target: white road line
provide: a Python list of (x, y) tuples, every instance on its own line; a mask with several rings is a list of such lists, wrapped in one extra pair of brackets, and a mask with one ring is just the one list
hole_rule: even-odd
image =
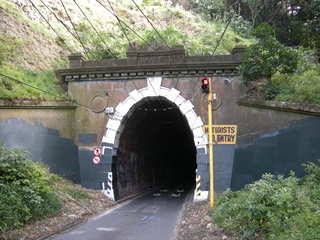
[(95, 230), (100, 231), (106, 231), (110, 232), (118, 230), (117, 228), (110, 228), (100, 227)]

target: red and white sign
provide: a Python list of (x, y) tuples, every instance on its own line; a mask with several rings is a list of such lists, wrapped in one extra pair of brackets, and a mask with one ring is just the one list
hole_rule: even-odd
[(93, 163), (95, 164), (99, 164), (100, 162), (100, 157), (98, 156), (94, 156), (92, 160)]
[(100, 156), (102, 152), (102, 149), (98, 147), (94, 148), (93, 152), (95, 156)]

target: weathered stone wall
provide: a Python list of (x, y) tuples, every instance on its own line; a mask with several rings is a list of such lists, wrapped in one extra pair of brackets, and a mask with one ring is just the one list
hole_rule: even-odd
[(2, 101), (0, 104), (0, 141), (4, 143), (9, 149), (18, 148), (23, 148), (30, 152), (29, 159), (38, 162), (43, 162), (47, 164), (52, 172), (59, 174), (80, 184), (80, 178), (78, 156), (78, 149), (75, 143), (76, 130), (75, 125), (75, 111), (76, 107), (72, 104), (64, 102), (36, 102), (32, 101), (10, 102)]
[[(128, 81), (115, 79), (90, 81), (91, 80), (73, 81), (69, 82), (69, 94), (81, 104), (77, 109), (76, 118), (76, 124), (78, 136), (77, 141), (80, 153), (80, 169), (82, 177), (82, 184), (87, 187), (94, 188), (100, 188), (99, 184), (102, 180), (99, 174), (102, 170), (101, 165), (92, 165), (92, 149), (100, 145), (106, 130), (106, 126), (110, 118), (104, 111), (95, 111), (96, 106), (91, 103), (98, 98), (100, 102), (104, 107), (110, 107), (115, 108), (127, 98), (132, 91), (145, 88), (148, 84), (145, 78)], [(213, 120), (214, 124), (238, 124), (238, 107), (236, 102), (240, 96), (244, 94), (246, 88), (239, 81), (238, 76), (212, 76), (212, 83), (213, 89), (218, 97), (219, 107), (213, 111)], [(206, 95), (201, 92), (199, 85), (200, 77), (163, 77), (161, 87), (177, 89), (185, 99), (190, 100), (194, 107), (194, 111), (201, 117), (203, 124), (207, 124), (207, 103), (204, 99)], [(218, 189), (222, 191), (230, 186), (234, 146), (217, 146), (215, 152)], [(208, 164), (208, 160), (200, 163), (199, 167), (204, 171), (207, 177), (202, 177), (202, 190), (209, 189), (208, 184), (209, 180), (208, 175), (209, 171)], [(129, 152), (130, 149), (126, 149), (127, 152), (121, 151), (117, 159), (121, 159), (123, 155), (138, 154), (135, 152)], [(117, 179), (119, 185), (126, 185), (125, 178), (120, 179), (120, 174)], [(128, 187), (126, 191), (131, 192), (130, 188), (135, 189), (139, 187)], [(142, 153), (139, 153), (140, 158), (144, 158)], [(119, 167), (122, 162), (118, 161)], [(81, 106), (87, 104), (87, 107)]]
[[(101, 141), (106, 134), (106, 127), (111, 117), (103, 112), (104, 107), (112, 108), (121, 112), (125, 101), (130, 100), (129, 94), (134, 95), (134, 91), (141, 91), (149, 85), (147, 78), (162, 77), (161, 87), (175, 90), (180, 92), (179, 100), (181, 97), (186, 101), (190, 101), (194, 108), (196, 115), (200, 117), (203, 123), (207, 124), (207, 111), (204, 107), (203, 96), (199, 88), (200, 78), (204, 76), (212, 77), (214, 89), (222, 101), (220, 108), (214, 114), (214, 123), (229, 124), (235, 123), (237, 117), (235, 100), (243, 93), (243, 86), (238, 83), (238, 66), (243, 60), (244, 46), (236, 46), (230, 55), (188, 57), (185, 53), (184, 46), (179, 46), (169, 49), (161, 45), (158, 49), (129, 49), (126, 59), (109, 59), (97, 61), (86, 61), (81, 54), (74, 54), (69, 57), (70, 61), (69, 69), (60, 70), (59, 73), (64, 80), (68, 82), (69, 94), (80, 104), (76, 112), (77, 143), (79, 147), (79, 161), (83, 186), (98, 188), (101, 182), (105, 181), (105, 185), (109, 184), (110, 173), (106, 183), (107, 173), (116, 169), (116, 153), (117, 149), (113, 143), (103, 147), (109, 152), (102, 157), (105, 166), (94, 166), (91, 161), (93, 148), (101, 145)], [(208, 170), (207, 151), (198, 154), (199, 167), (203, 173), (202, 184), (202, 190), (208, 189)], [(221, 179), (229, 179), (221, 185), (223, 189), (230, 185), (231, 173), (225, 174), (225, 170), (221, 170)], [(118, 136), (113, 141), (119, 142)], [(112, 178), (117, 181), (115, 173)], [(115, 131), (119, 132), (116, 125)], [(148, 97), (142, 101), (148, 101)]]
[[(10, 147), (27, 147), (31, 152), (31, 160), (47, 162), (53, 171), (79, 182), (85, 187), (99, 189), (113, 180), (115, 188), (121, 188), (121, 195), (125, 196), (160, 183), (163, 165), (160, 161), (148, 162), (148, 158), (157, 159), (156, 153), (141, 148), (145, 134), (144, 129), (151, 129), (156, 118), (146, 114), (142, 116), (139, 112), (139, 107), (154, 109), (165, 107), (183, 110), (180, 106), (192, 107), (192, 113), (200, 121), (192, 124), (187, 117), (190, 112), (170, 115), (169, 121), (179, 123), (183, 117), (186, 123), (175, 125), (174, 130), (191, 133), (186, 135), (180, 134), (184, 138), (190, 138), (196, 146), (206, 143), (190, 137), (201, 124), (208, 124), (206, 96), (200, 89), (200, 80), (202, 76), (210, 77), (216, 97), (213, 114), (213, 123), (224, 125), (230, 124), (238, 126), (236, 145), (214, 144), (215, 190), (220, 193), (228, 188), (237, 189), (261, 177), (262, 173), (288, 174), (292, 169), (300, 175), (304, 174), (300, 163), (319, 160), (320, 132), (319, 109), (303, 105), (268, 102), (255, 102), (239, 99), (245, 94), (246, 88), (239, 80), (237, 66), (241, 63), (243, 48), (235, 48), (232, 55), (205, 57), (186, 57), (182, 48), (178, 47), (168, 51), (149, 52), (129, 51), (127, 59), (94, 61), (85, 61), (82, 56), (76, 54), (70, 57), (70, 68), (59, 71), (62, 78), (68, 82), (68, 93), (78, 103), (74, 104), (57, 102), (22, 102), (18, 103), (4, 102), (0, 103), (0, 139)], [(208, 155), (204, 148), (197, 148), (193, 157), (201, 176), (201, 190), (209, 190), (209, 172)], [(119, 121), (111, 121), (118, 117), (113, 113), (107, 114), (104, 109), (109, 108), (120, 114), (138, 94), (140, 100), (134, 103), (134, 110), (126, 110), (128, 114)], [(105, 153), (101, 157), (101, 164), (93, 164), (93, 148), (104, 146)], [(113, 144), (103, 143), (107, 130), (116, 130)], [(170, 99), (171, 89), (177, 100)], [(154, 131), (156, 139), (162, 131)], [(178, 150), (192, 148), (187, 141), (187, 147)], [(167, 119), (164, 112), (160, 119)], [(160, 95), (161, 91), (166, 92), (166, 96)], [(150, 83), (150, 78), (154, 78), (154, 84)], [(150, 132), (148, 140), (153, 139)], [(154, 128), (161, 127), (155, 124)], [(160, 86), (155, 87), (158, 82)]]
[(64, 137), (69, 139), (74, 140), (76, 135), (75, 129), (75, 115), (76, 105), (67, 102), (45, 101), (17, 101), (13, 102), (9, 101), (5, 101), (1, 100), (0, 103), (0, 107), (1, 113), (0, 117), (1, 123), (13, 118), (19, 118), (32, 125), (38, 122), (42, 124), (45, 128), (58, 130), (61, 137)]
[[(69, 82), (69, 95), (76, 99), (79, 104), (76, 113), (76, 125), (78, 134), (91, 134), (91, 142), (77, 138), (78, 145), (84, 149), (87, 147), (91, 148), (101, 144), (102, 137), (105, 133), (105, 129), (109, 116), (103, 111), (107, 107), (111, 107), (115, 109), (119, 103), (124, 101), (128, 97), (129, 93), (137, 89), (144, 89), (147, 85), (147, 79), (138, 79), (130, 81), (120, 80), (114, 80), (105, 81), (97, 81)], [(214, 124), (236, 124), (237, 120), (237, 100), (245, 91), (245, 87), (239, 83), (238, 77), (233, 77), (229, 78), (223, 77), (214, 77), (212, 79), (213, 89), (218, 95), (221, 102), (220, 107), (213, 111), (213, 118)], [(199, 86), (199, 77), (186, 77), (184, 78), (163, 78), (162, 83), (162, 87), (170, 88), (174, 88), (178, 90), (184, 98), (191, 101), (197, 114), (202, 118), (204, 123), (207, 124), (207, 103), (204, 99), (206, 94), (201, 93)]]
[[(105, 107), (115, 107), (126, 99), (129, 93), (137, 88), (142, 89), (147, 86), (146, 79), (136, 79), (132, 81), (119, 80), (99, 81), (79, 81), (69, 83), (69, 94), (78, 101), (78, 105), (62, 102), (1, 102), (0, 111), (0, 139), (10, 148), (18, 147), (25, 148), (30, 152), (30, 159), (37, 162), (42, 161), (48, 164), (52, 172), (62, 175), (86, 187), (100, 189), (102, 183), (106, 177), (104, 172), (115, 171), (112, 164), (110, 168), (106, 168), (102, 165), (96, 165), (92, 163), (92, 149), (101, 144), (109, 117), (104, 111)], [(213, 90), (219, 95), (220, 107), (213, 111), (213, 118), (214, 124), (238, 124), (237, 145), (214, 145), (215, 177), (215, 191), (220, 192), (227, 188), (238, 189), (251, 182), (260, 178), (263, 173), (283, 174), (288, 175), (292, 169), (299, 177), (305, 173), (301, 164), (320, 159), (320, 112), (319, 107), (314, 107), (303, 104), (290, 104), (275, 102), (238, 100), (245, 93), (245, 89), (236, 76), (229, 77), (221, 77), (213, 76)], [(155, 166), (148, 166), (146, 159), (155, 157), (142, 152), (138, 147), (139, 143), (130, 134), (124, 133), (122, 137), (124, 142), (132, 142), (118, 152), (120, 160), (130, 159), (131, 165), (119, 163), (118, 168), (125, 176), (118, 176), (118, 184), (123, 186), (123, 195), (128, 195), (148, 187), (144, 185), (138, 186), (139, 183), (158, 185), (156, 176), (159, 172), (155, 173), (150, 171)], [(190, 92), (198, 78), (163, 78), (162, 86), (169, 88), (173, 87), (181, 91), (181, 95), (193, 103), (195, 112), (200, 116), (205, 125), (207, 121), (207, 112), (203, 103), (203, 95), (197, 87)], [(198, 166), (205, 172), (209, 173), (208, 159), (202, 159)], [(146, 165), (140, 169), (148, 170), (143, 172), (131, 172), (141, 163)], [(203, 179), (202, 185), (208, 184), (208, 179)], [(156, 170), (161, 169), (161, 165), (156, 165)], [(111, 163), (115, 163), (113, 159), (108, 159)], [(136, 179), (130, 182), (131, 177)]]
[(302, 164), (309, 161), (316, 162), (320, 157), (320, 108), (303, 104), (295, 104), (266, 101), (254, 101), (242, 100), (239, 102), (238, 129), (238, 139), (234, 159), (231, 188), (236, 189), (242, 188), (245, 184), (260, 179), (261, 175), (265, 173), (279, 174), (288, 176), (292, 170), (300, 177), (305, 174)]

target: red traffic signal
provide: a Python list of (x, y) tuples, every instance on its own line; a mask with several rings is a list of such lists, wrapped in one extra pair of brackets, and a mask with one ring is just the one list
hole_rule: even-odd
[(209, 79), (208, 79), (204, 77), (204, 78), (201, 79), (202, 83), (201, 88), (203, 93), (209, 93), (210, 89)]

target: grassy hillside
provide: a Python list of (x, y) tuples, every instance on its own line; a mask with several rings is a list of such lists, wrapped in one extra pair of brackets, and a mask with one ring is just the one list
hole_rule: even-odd
[[(236, 44), (246, 44), (250, 42), (238, 35), (229, 27), (226, 32), (222, 42), (216, 46), (226, 27), (226, 23), (216, 22), (207, 22), (198, 15), (178, 4), (174, 4), (170, 1), (160, 0), (156, 1), (104, 0), (97, 1), (93, 0), (61, 1), (51, 0), (47, 1), (37, 0), (2, 0), (0, 4), (0, 13), (2, 17), (0, 24), (0, 99), (53, 99), (66, 98), (57, 81), (53, 73), (55, 69), (67, 67), (67, 56), (72, 52), (82, 52), (89, 59), (95, 60), (106, 58), (125, 58), (130, 44), (134, 44), (140, 47), (152, 47), (157, 44), (164, 44), (170, 47), (180, 44), (184, 45), (188, 55), (210, 55), (216, 47), (215, 54), (228, 54)], [(36, 90), (27, 90), (28, 87), (17, 80), (27, 83), (53, 93), (52, 95)]]

